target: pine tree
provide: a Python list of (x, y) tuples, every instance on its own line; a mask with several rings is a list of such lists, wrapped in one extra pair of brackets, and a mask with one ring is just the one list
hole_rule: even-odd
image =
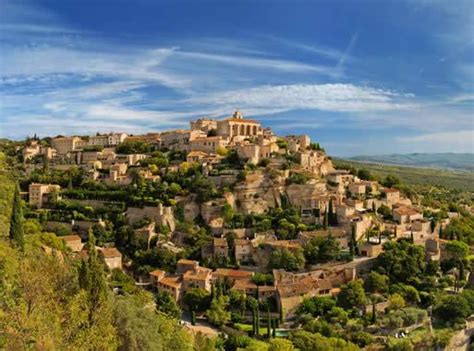
[(24, 246), (23, 217), (22, 205), (21, 202), (19, 185), (16, 184), (13, 201), (13, 205), (12, 210), (9, 235), (11, 240), (13, 244), (23, 250)]

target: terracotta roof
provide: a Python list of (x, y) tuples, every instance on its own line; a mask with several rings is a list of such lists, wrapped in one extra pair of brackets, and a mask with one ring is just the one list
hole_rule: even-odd
[(398, 189), (390, 188), (384, 188), (382, 191), (386, 193), (396, 193), (400, 191)]
[(212, 272), (210, 269), (202, 267), (198, 267), (196, 270), (192, 270), (188, 271), (183, 274), (183, 280), (206, 280)]
[(77, 235), (69, 235), (65, 236), (59, 237), (63, 240), (67, 242), (74, 241), (81, 241), (81, 237)]
[(206, 157), (209, 156), (206, 152), (200, 151), (192, 151), (188, 153), (187, 157), (191, 157), (198, 156)]
[(197, 141), (218, 140), (222, 140), (224, 139), (220, 136), (214, 136), (212, 137), (200, 137), (193, 140), (191, 142)]
[(217, 246), (228, 247), (228, 244), (226, 239), (224, 238), (214, 238), (214, 242), (213, 240), (214, 246)]
[(234, 245), (240, 245), (238, 246), (247, 245), (251, 245), (251, 241), (244, 239), (235, 239), (234, 241)]
[(166, 273), (165, 271), (158, 269), (155, 270), (149, 273), (149, 275), (157, 277), (162, 275)]
[(394, 213), (398, 213), (400, 215), (409, 215), (407, 216), (415, 215), (420, 213), (419, 211), (413, 208), (409, 207), (399, 207), (395, 209), (394, 208)]
[(181, 277), (179, 276), (167, 276), (169, 277), (165, 277), (159, 281), (159, 285), (163, 285), (168, 286), (175, 288), (179, 288), (181, 285)]
[(220, 276), (226, 276), (234, 278), (251, 277), (253, 276), (253, 272), (232, 269), (222, 268), (218, 268), (214, 273)]
[(121, 257), (122, 255), (119, 250), (118, 250), (115, 248), (101, 248), (100, 251), (102, 255), (106, 258)]
[(232, 289), (240, 290), (245, 289), (257, 289), (257, 285), (254, 283), (253, 283), (251, 279), (243, 279), (239, 280), (236, 280)]
[(192, 265), (199, 263), (196, 261), (184, 259), (179, 259), (181, 260), (178, 260), (177, 264), (194, 264)]
[(272, 241), (265, 243), (268, 245), (274, 247), (281, 247), (297, 249), (295, 248), (301, 248), (301, 244), (299, 242), (292, 240), (278, 240), (276, 241)]

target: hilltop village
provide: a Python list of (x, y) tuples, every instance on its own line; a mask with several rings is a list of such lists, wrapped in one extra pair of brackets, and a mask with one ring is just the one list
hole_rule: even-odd
[[(293, 331), (320, 333), (326, 337), (338, 336), (356, 348), (369, 346), (378, 338), (382, 345), (389, 338), (401, 338), (411, 330), (432, 324), (432, 318), (424, 309), (439, 302), (426, 289), (427, 284), (440, 286), (452, 296), (461, 294), (470, 277), (467, 261), (468, 246), (453, 236), (446, 238), (451, 222), (462, 217), (459, 209), (428, 208), (398, 188), (398, 180), (388, 176), (377, 181), (365, 170), (337, 169), (321, 145), (306, 135), (277, 136), (270, 129), (236, 111), (230, 117), (219, 120), (204, 118), (191, 121), (189, 129), (134, 135), (120, 133), (42, 138), (33, 137), (20, 149), (25, 176), (20, 182), (22, 199), (28, 204), (24, 214), (64, 242), (72, 256), (79, 260), (89, 257), (92, 249), (102, 258), (109, 272), (157, 295), (157, 309), (164, 300), (185, 311), (182, 323), (192, 330), (204, 331), (207, 324), (214, 331), (230, 335), (235, 331), (254, 336), (287, 337)], [(114, 291), (123, 294), (124, 284), (115, 284)], [(328, 332), (331, 323), (339, 332)], [(48, 245), (43, 249), (53, 255)], [(441, 273), (439, 263), (445, 262)]]

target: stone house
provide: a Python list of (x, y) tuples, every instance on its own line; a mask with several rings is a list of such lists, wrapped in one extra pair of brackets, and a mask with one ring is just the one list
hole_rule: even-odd
[(68, 236), (64, 236), (60, 237), (65, 243), (67, 247), (68, 247), (74, 252), (81, 252), (84, 245), (82, 244), (81, 237), (77, 235), (66, 235)]
[(351, 194), (353, 196), (362, 196), (366, 194), (366, 184), (362, 182), (357, 182), (353, 183), (350, 183), (348, 186), (348, 190)]
[(208, 133), (212, 130), (216, 130), (217, 128), (217, 121), (213, 119), (205, 118), (201, 118), (193, 121), (190, 121), (190, 129), (193, 130), (198, 130), (203, 132), (207, 134)]
[(210, 292), (211, 290), (212, 270), (208, 268), (198, 266), (194, 269), (188, 270), (182, 274), (182, 281), (183, 285), (182, 286), (183, 292), (185, 292), (189, 289), (194, 288), (200, 288)]
[(217, 268), (213, 273), (212, 277), (213, 281), (221, 280), (225, 280), (231, 284), (233, 286), (235, 282), (239, 280), (246, 280), (251, 279), (254, 273), (252, 272), (241, 270), (232, 269), (224, 268)]
[(285, 137), (286, 142), (287, 140), (288, 146), (288, 150), (291, 152), (296, 152), (306, 150), (309, 148), (311, 141), (310, 137), (307, 135), (290, 135)]
[(365, 242), (359, 245), (359, 251), (361, 256), (372, 257), (376, 257), (381, 253), (383, 252), (383, 245), (381, 244), (369, 243)]
[(122, 254), (115, 248), (100, 248), (99, 251), (100, 254), (103, 258), (105, 263), (110, 270), (117, 269), (122, 269)]
[(228, 243), (226, 239), (227, 238), (214, 238), (213, 241), (213, 252), (214, 256), (228, 257)]
[(209, 137), (199, 138), (194, 139), (189, 142), (189, 146), (186, 148), (190, 151), (199, 151), (207, 153), (215, 153), (219, 148), (223, 148), (227, 145), (227, 141), (222, 137), (217, 136), (213, 137)]
[(78, 137), (60, 137), (56, 138), (52, 138), (51, 143), (52, 147), (56, 150), (59, 155), (65, 155), (70, 152), (73, 151), (77, 150), (82, 139)]
[(161, 147), (175, 149), (185, 150), (190, 141), (199, 138), (206, 138), (207, 134), (200, 130), (175, 130), (161, 133)]
[(391, 188), (383, 188), (381, 191), (383, 197), (387, 206), (391, 207), (393, 205), (399, 202), (400, 200), (400, 194), (399, 190)]
[(394, 208), (392, 212), (394, 220), (401, 224), (413, 222), (414, 221), (423, 219), (423, 214), (419, 211), (411, 207), (403, 206), (399, 206), (401, 207)]
[(49, 184), (31, 183), (29, 186), (29, 204), (33, 205), (39, 208), (41, 208), (44, 202), (47, 202), (47, 198), (44, 196), (54, 192), (59, 194), (61, 187), (55, 184)]
[(150, 280), (153, 286), (157, 291), (162, 293), (165, 292), (169, 293), (173, 297), (175, 301), (179, 301), (182, 296), (182, 277), (179, 275), (169, 275), (165, 272), (161, 270), (156, 270), (150, 273)]
[(236, 262), (244, 262), (252, 260), (253, 248), (252, 242), (250, 240), (246, 239), (235, 239), (234, 242), (234, 253)]

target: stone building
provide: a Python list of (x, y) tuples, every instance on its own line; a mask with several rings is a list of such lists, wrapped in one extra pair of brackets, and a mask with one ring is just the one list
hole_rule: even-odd
[(201, 118), (190, 122), (190, 126), (191, 130), (198, 130), (203, 132), (207, 134), (208, 133), (212, 130), (216, 130), (217, 128), (217, 121), (213, 119), (203, 118)]
[(223, 138), (219, 136), (214, 136), (216, 137), (212, 137), (198, 138), (194, 139), (189, 142), (188, 151), (199, 151), (209, 153), (216, 153), (217, 149), (225, 147), (227, 145), (227, 141)]
[(37, 206), (39, 208), (41, 208), (46, 199), (43, 197), (46, 195), (53, 192), (59, 192), (61, 188), (60, 189), (60, 185), (48, 184), (33, 183), (29, 185), (29, 204)]
[(262, 134), (261, 124), (257, 120), (244, 119), (242, 114), (240, 111), (236, 111), (232, 117), (222, 120), (217, 121), (217, 127), (216, 134), (219, 136), (230, 137), (228, 138), (243, 137), (257, 136)]
[(77, 235), (66, 235), (68, 236), (64, 236), (60, 237), (65, 243), (67, 247), (68, 247), (74, 252), (80, 252), (82, 249), (84, 245), (82, 244), (81, 237)]
[(82, 139), (78, 137), (58, 137), (52, 139), (51, 142), (52, 147), (56, 150), (58, 154), (63, 155), (64, 155), (72, 151), (79, 149), (80, 141), (81, 143)]
[(110, 270), (117, 269), (122, 269), (122, 254), (115, 248), (100, 248), (99, 250), (100, 254), (103, 258), (105, 263)]

